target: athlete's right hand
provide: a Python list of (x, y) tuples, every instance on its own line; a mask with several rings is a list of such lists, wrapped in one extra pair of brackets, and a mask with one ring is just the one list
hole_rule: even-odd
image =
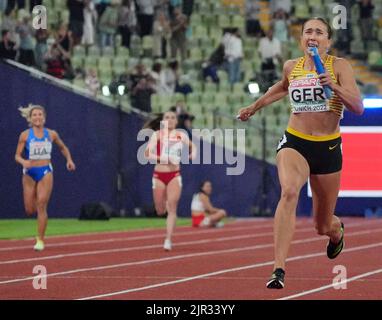
[(251, 116), (255, 114), (255, 112), (253, 106), (251, 106), (244, 108), (240, 109), (238, 113), (237, 118), (242, 121), (247, 121)]
[(32, 161), (30, 160), (23, 160), (22, 164), (23, 168), (28, 169), (32, 167)]

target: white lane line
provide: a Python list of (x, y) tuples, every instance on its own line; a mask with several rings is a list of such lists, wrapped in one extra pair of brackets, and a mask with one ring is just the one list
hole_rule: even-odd
[[(160, 258), (145, 260), (116, 264), (76, 269), (69, 270), (61, 272), (53, 273), (49, 273), (47, 277), (57, 276), (82, 272), (95, 271), (118, 268), (140, 265), (170, 261), (188, 258), (192, 258), (197, 257), (218, 254), (233, 253), (237, 253), (243, 251), (253, 250), (257, 250), (265, 248), (273, 248), (273, 243), (268, 244), (264, 244), (246, 247), (243, 247), (228, 249), (213, 251), (207, 251), (196, 253), (186, 254), (168, 257), (164, 258)], [(313, 237), (304, 239), (292, 241), (292, 244), (304, 244), (308, 242), (321, 241), (327, 240), (322, 237)], [(33, 277), (18, 278), (12, 280), (0, 281), (0, 285), (18, 282), (29, 281), (35, 279), (34, 275)], [(371, 232), (369, 231), (362, 231), (362, 232), (349, 233), (346, 237), (366, 234)]]
[[(213, 272), (207, 273), (172, 281), (164, 282), (137, 288), (128, 289), (115, 292), (108, 293), (77, 299), (75, 300), (87, 300), (103, 298), (113, 296), (135, 292), (140, 291), (148, 290), (160, 287), (168, 286), (191, 281), (204, 278), (218, 275), (226, 273), (240, 271), (244, 270), (257, 268), (265, 266), (272, 265), (275, 261), (269, 261), (267, 262), (259, 263), (245, 266), (228, 269), (225, 269)], [(382, 246), (382, 242), (361, 246), (343, 250), (342, 254), (344, 253), (362, 250), (369, 249)], [(319, 253), (310, 254), (297, 256), (293, 257), (287, 259), (287, 261), (293, 261), (307, 259), (326, 255), (326, 253), (319, 252)]]
[[(138, 236), (130, 237), (127, 233), (125, 237), (112, 238), (101, 240), (100, 239), (94, 240), (85, 240), (69, 242), (55, 243), (48, 243), (47, 247), (58, 247), (72, 245), (82, 245), (104, 243), (120, 241), (131, 241), (151, 239), (160, 238), (164, 238), (163, 230), (159, 229), (160, 233), (149, 235)], [(182, 236), (193, 235), (222, 233), (232, 231), (232, 232), (237, 231), (249, 230), (256, 229), (271, 228), (273, 225), (255, 225), (253, 226), (247, 226), (231, 228), (211, 229), (198, 230), (194, 230), (182, 232), (175, 232), (173, 236)], [(9, 247), (0, 248), (0, 251), (11, 251), (23, 249), (31, 249), (31, 245), (27, 245), (23, 246)], [(101, 232), (99, 235), (103, 235)]]
[(289, 300), (307, 295), (318, 292), (333, 288), (340, 285), (352, 282), (353, 281), (367, 277), (375, 274), (382, 273), (382, 268), (376, 270), (361, 274), (350, 278), (340, 282), (341, 283), (334, 283), (309, 290), (296, 294), (277, 299), (278, 300)]
[[(37, 261), (44, 261), (48, 260), (61, 259), (71, 257), (85, 256), (103, 254), (141, 250), (146, 250), (158, 248), (162, 248), (162, 245), (157, 244), (151, 245), (132, 247), (127, 247), (111, 249), (95, 250), (86, 251), (46, 256), (20, 259), (6, 260), (0, 261), (0, 265), (14, 264), (19, 263)], [(191, 245), (208, 243), (212, 241), (229, 241), (269, 236), (273, 236), (273, 232), (265, 232), (267, 233), (252, 234), (248, 235), (232, 236), (225, 237), (196, 240), (189, 241), (176, 243), (177, 246)], [(297, 229), (294, 233), (303, 232), (308, 232), (312, 231), (312, 227)], [(359, 222), (354, 224), (348, 224), (347, 228), (354, 226), (360, 226)], [(360, 234), (369, 234), (372, 230), (365, 230)], [(245, 228), (252, 230), (251, 226)], [(375, 229), (377, 232), (382, 229)], [(213, 234), (210, 231), (209, 234)]]

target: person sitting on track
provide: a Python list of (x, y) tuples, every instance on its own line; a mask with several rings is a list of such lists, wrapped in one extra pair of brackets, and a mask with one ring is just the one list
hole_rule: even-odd
[[(240, 120), (246, 121), (262, 108), (284, 97), (289, 93), (291, 104), (291, 113), (287, 129), (278, 144), (276, 161), (281, 188), (281, 196), (276, 210), (274, 224), (275, 257), (274, 270), (266, 286), (272, 289), (280, 289), (284, 287), (285, 265), (290, 245), (294, 234), (296, 215), (296, 209), (301, 189), (309, 179), (312, 192), (314, 223), (318, 234), (328, 236), (327, 255), (329, 259), (334, 259), (339, 255), (344, 246), (344, 225), (334, 213), (340, 186), (340, 179), (342, 167), (342, 157), (341, 138), (339, 122), (343, 116), (344, 106), (350, 111), (358, 115), (362, 114), (364, 109), (359, 88), (357, 86), (351, 64), (345, 59), (326, 54), (331, 44), (332, 32), (330, 25), (323, 18), (310, 18), (302, 25), (300, 45), (304, 52), (304, 56), (296, 59), (285, 61), (282, 79), (274, 85), (261, 97), (254, 103), (247, 107), (240, 110), (238, 116)], [(316, 47), (325, 69), (324, 73), (318, 75), (311, 52), (315, 50), (309, 47)], [(324, 86), (328, 86), (332, 93), (330, 97), (326, 95)]]
[(198, 193), (194, 194), (191, 205), (192, 217), (192, 227), (220, 227), (224, 226), (222, 219), (228, 215), (224, 209), (217, 208), (212, 205), (210, 200), (210, 196), (212, 193), (212, 183), (207, 180), (201, 183)]
[[(31, 128), (26, 130), (21, 133), (18, 142), (15, 157), (16, 162), (22, 165), (23, 169), (22, 185), (23, 185), (24, 204), (27, 215), (33, 215), (37, 210), (38, 228), (38, 234), (34, 250), (41, 251), (44, 249), (44, 238), (48, 220), (47, 209), (53, 186), (53, 168), (51, 162), (52, 143), (58, 144), (57, 145), (66, 159), (66, 166), (69, 171), (75, 170), (75, 165), (73, 161), (69, 150), (61, 139), (56, 131), (44, 127), (46, 119), (46, 111), (42, 106), (30, 104), (27, 108), (19, 108), (22, 116), (26, 118)], [(26, 159), (21, 156), (24, 150)]]

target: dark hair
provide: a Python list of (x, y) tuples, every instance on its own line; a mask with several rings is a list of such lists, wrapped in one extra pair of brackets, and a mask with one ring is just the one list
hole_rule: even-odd
[(200, 192), (205, 194), (206, 193), (202, 190), (205, 184), (207, 183), (211, 183), (211, 181), (209, 180), (204, 180), (200, 183), (199, 188), (199, 192)]
[(160, 72), (162, 68), (162, 64), (157, 62), (152, 66), (152, 70), (158, 73), (160, 73)]
[(166, 112), (171, 112), (176, 113), (170, 109), (171, 110), (166, 111), (162, 113), (156, 113), (154, 118), (149, 120), (144, 124), (143, 129), (147, 129), (147, 128), (151, 129), (155, 131), (160, 130), (160, 124), (163, 119), (164, 116)]
[(144, 124), (143, 129), (151, 129), (155, 131), (159, 130), (160, 128), (160, 122), (162, 121), (164, 113), (156, 113), (155, 116), (155, 118), (149, 120)]
[(313, 17), (303, 22), (301, 32), (302, 34), (306, 23), (312, 20), (316, 20), (320, 21), (326, 25), (328, 33), (328, 39), (331, 39), (333, 34), (333, 33), (332, 29), (330, 25), (324, 18), (318, 17)]
[(172, 60), (174, 61), (170, 61), (168, 65), (171, 69), (177, 69), (179, 66), (179, 64), (177, 60)]
[(5, 29), (4, 30), (3, 29), (1, 33), (2, 35), (3, 38), (8, 32), (9, 34), (9, 30)]

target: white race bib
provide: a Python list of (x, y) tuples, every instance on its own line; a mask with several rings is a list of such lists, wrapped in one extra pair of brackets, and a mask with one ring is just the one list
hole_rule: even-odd
[(330, 109), (328, 102), (325, 98), (324, 88), (320, 84), (318, 78), (314, 77), (314, 75), (308, 75), (307, 78), (297, 79), (291, 80), (288, 90), (291, 103), (291, 108), (293, 113), (308, 112), (318, 112), (329, 111)]
[(32, 160), (50, 160), (51, 158), (52, 144), (49, 140), (44, 140), (46, 141), (31, 141), (29, 145), (30, 148), (29, 153), (29, 159)]

